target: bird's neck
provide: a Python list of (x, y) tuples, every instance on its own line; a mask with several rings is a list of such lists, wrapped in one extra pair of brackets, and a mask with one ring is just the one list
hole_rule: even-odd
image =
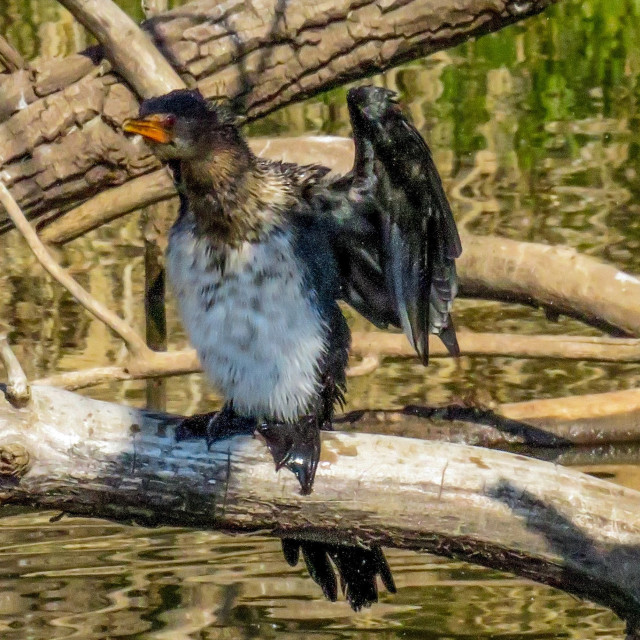
[(189, 202), (189, 210), (195, 219), (198, 230), (215, 242), (235, 246), (247, 241), (257, 241), (264, 236), (280, 222), (281, 213), (290, 198), (286, 185), (275, 172), (265, 170), (264, 164), (257, 160), (243, 140), (243, 144), (212, 150), (203, 157), (182, 163), (180, 173), (181, 187)]

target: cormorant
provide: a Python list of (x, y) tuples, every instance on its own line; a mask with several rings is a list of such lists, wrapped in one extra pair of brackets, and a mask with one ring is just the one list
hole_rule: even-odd
[[(297, 475), (303, 495), (311, 492), (320, 452), (320, 429), (330, 429), (335, 405), (343, 403), (350, 333), (337, 301), (343, 300), (379, 327), (401, 327), (424, 364), (428, 363), (428, 333), (438, 334), (453, 356), (459, 353), (450, 311), (457, 289), (455, 260), (462, 251), (456, 226), (427, 144), (398, 108), (393, 91), (371, 86), (350, 89), (347, 99), (355, 145), (355, 162), (350, 174), (332, 179), (326, 167), (275, 162), (253, 156), (230, 111), (221, 105), (207, 102), (197, 90), (179, 90), (143, 101), (138, 118), (125, 121), (123, 130), (144, 136), (158, 157), (171, 165), (181, 202), (179, 217), (170, 231), (166, 268), (187, 330), (207, 375), (224, 396), (224, 408), (206, 419), (205, 430), (208, 444), (234, 431), (236, 418), (243, 417), (264, 437), (278, 467), (286, 466)], [(388, 590), (395, 591), (392, 576), (381, 549), (283, 539), (283, 550), (288, 563), (296, 564), (301, 549), (311, 575), (331, 600), (337, 599), (336, 578), (328, 557), (336, 564), (348, 600), (356, 610), (377, 600), (376, 575), (380, 575)]]

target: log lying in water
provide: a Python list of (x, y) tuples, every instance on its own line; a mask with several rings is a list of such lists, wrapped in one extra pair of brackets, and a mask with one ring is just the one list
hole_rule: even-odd
[(257, 531), (322, 540), (329, 538), (428, 551), (502, 569), (558, 587), (609, 606), (633, 628), (640, 623), (640, 493), (598, 480), (571, 470), (521, 456), (460, 445), (364, 434), (323, 433), (323, 452), (312, 496), (300, 496), (295, 478), (285, 470), (276, 474), (265, 446), (255, 438), (239, 437), (222, 442), (208, 451), (203, 441), (174, 441), (175, 418), (102, 402), (50, 387), (32, 386), (29, 403), (19, 410), (0, 399), (0, 496), (3, 504), (17, 504), (151, 525), (169, 524), (241, 532)]

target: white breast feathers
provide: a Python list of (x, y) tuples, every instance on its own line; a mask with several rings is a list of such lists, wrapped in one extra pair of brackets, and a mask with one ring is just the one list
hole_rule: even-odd
[(221, 252), (214, 250), (207, 240), (194, 234), (191, 228), (178, 222), (172, 231), (167, 254), (168, 275), (177, 298), (183, 321), (207, 375), (239, 413), (256, 417), (292, 421), (309, 411), (311, 403), (320, 390), (319, 362), (326, 349), (325, 338), (326, 330), (292, 250), (290, 236), (285, 233), (273, 233), (262, 243), (245, 243), (235, 249), (226, 249), (224, 266), (221, 270)]

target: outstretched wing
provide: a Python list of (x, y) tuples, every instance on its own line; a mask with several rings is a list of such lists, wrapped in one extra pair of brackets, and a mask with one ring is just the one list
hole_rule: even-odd
[(393, 91), (375, 87), (359, 87), (350, 91), (347, 98), (356, 149), (354, 168), (346, 178), (352, 218), (358, 220), (360, 228), (366, 228), (349, 247), (342, 297), (364, 315), (378, 325), (394, 324), (402, 328), (425, 364), (428, 359), (428, 334), (438, 334), (453, 356), (460, 353), (449, 311), (457, 292), (455, 260), (461, 253), (460, 239), (441, 181), (427, 144), (398, 108)]

